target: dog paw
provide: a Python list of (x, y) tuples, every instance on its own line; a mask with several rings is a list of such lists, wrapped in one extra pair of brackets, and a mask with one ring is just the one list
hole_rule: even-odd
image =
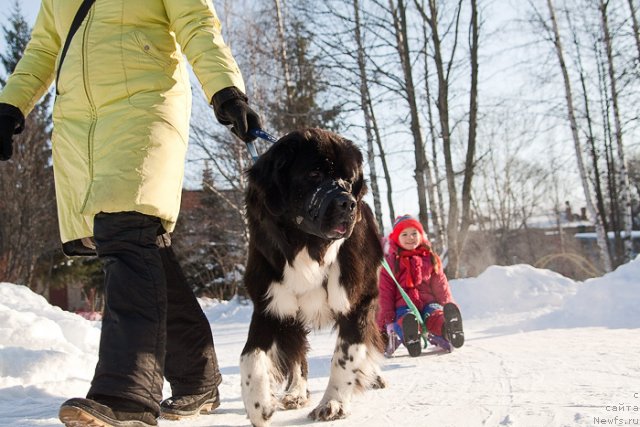
[(298, 409), (303, 407), (307, 405), (309, 401), (308, 397), (298, 395), (294, 394), (285, 394), (280, 401), (282, 405), (285, 410), (294, 409)]
[(348, 414), (348, 413), (342, 402), (335, 400), (330, 400), (325, 402), (321, 402), (309, 415), (309, 419), (310, 418), (316, 421), (328, 421), (340, 419), (345, 418)]
[(387, 385), (385, 380), (380, 376), (377, 376), (376, 378), (371, 385), (371, 388), (374, 389), (381, 389), (386, 388)]
[(247, 411), (248, 412), (248, 416), (253, 426), (258, 427), (267, 427), (270, 425), (271, 419), (276, 409), (275, 407), (270, 405), (268, 406), (256, 402), (251, 410)]

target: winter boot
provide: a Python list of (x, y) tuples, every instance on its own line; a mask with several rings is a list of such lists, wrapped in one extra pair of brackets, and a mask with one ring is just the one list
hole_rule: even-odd
[(177, 396), (173, 396), (161, 402), (161, 417), (165, 419), (176, 420), (197, 415), (201, 413), (210, 413), (220, 405), (220, 400), (217, 386), (211, 391), (201, 394)]
[(452, 351), (452, 346), (450, 342), (442, 336), (437, 335), (429, 333), (428, 338), (427, 337), (428, 342), (434, 346), (438, 347), (445, 351), (450, 352)]
[(386, 330), (383, 334), (383, 338), (386, 339), (386, 343), (384, 354), (385, 357), (390, 358), (402, 342), (396, 333), (394, 329), (393, 324), (388, 324)]
[(415, 316), (411, 313), (407, 313), (402, 319), (403, 344), (407, 349), (411, 357), (416, 357), (420, 355), (422, 350), (421, 343), (420, 326)]
[(461, 314), (458, 307), (453, 303), (447, 303), (443, 308), (445, 321), (443, 327), (443, 336), (452, 344), (454, 348), (460, 348), (464, 343), (464, 334)]
[(123, 399), (111, 398), (107, 401), (101, 402), (94, 400), (82, 398), (72, 398), (63, 403), (59, 411), (59, 418), (66, 427), (144, 427), (157, 426), (156, 416), (148, 409), (142, 405), (135, 402)]

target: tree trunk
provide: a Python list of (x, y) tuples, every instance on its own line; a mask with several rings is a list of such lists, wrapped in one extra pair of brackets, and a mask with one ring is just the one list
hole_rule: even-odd
[[(393, 190), (391, 180), (391, 174), (386, 160), (386, 156), (382, 141), (380, 131), (373, 107), (370, 95), (367, 99), (370, 117), (372, 118), (372, 127), (382, 166), (386, 185), (387, 187), (387, 202), (389, 210), (390, 221), (392, 225), (395, 220), (395, 214), (394, 205), (392, 197)], [(380, 224), (381, 228), (382, 224)]]
[[(434, 58), (438, 81), (438, 89), (437, 104), (444, 157), (449, 205), (447, 224), (448, 257), (447, 274), (453, 278), (458, 277), (460, 255), (459, 238), (459, 215), (460, 217), (451, 146), (451, 134), (449, 122), (449, 106), (448, 102), (449, 88), (448, 76), (453, 60), (448, 64), (445, 72), (445, 64), (442, 54), (441, 38), (439, 34), (438, 10), (436, 0), (428, 0), (429, 15), (419, 3), (415, 0), (416, 5), (423, 19), (429, 24), (433, 46)], [(461, 1), (459, 1), (457, 7), (456, 28), (459, 20), (461, 6)], [(457, 39), (457, 27), (454, 34)], [(451, 57), (453, 58), (453, 51)]]
[[(600, 170), (599, 160), (600, 155), (596, 146), (596, 138), (593, 128), (593, 119), (591, 113), (590, 104), (584, 67), (583, 64), (580, 44), (578, 38), (578, 33), (572, 24), (571, 16), (567, 10), (566, 15), (570, 27), (573, 39), (573, 43), (575, 47), (581, 87), (583, 98), (585, 114), (585, 118), (587, 122), (587, 146), (591, 161), (593, 177), (592, 181), (594, 186), (597, 212), (605, 230), (608, 231), (609, 229), (605, 204), (605, 195), (602, 188), (602, 176)], [(611, 251), (607, 243), (607, 250), (611, 259)]]
[(447, 245), (446, 232), (446, 226), (444, 223), (444, 210), (443, 195), (440, 184), (441, 182), (438, 165), (437, 146), (437, 133), (433, 117), (431, 88), (429, 82), (429, 65), (427, 25), (423, 25), (424, 51), (425, 87), (425, 91), (427, 102), (427, 114), (429, 129), (429, 134), (431, 138), (431, 159), (433, 167), (433, 182), (428, 183), (432, 220), (434, 227), (434, 238), (431, 243), (438, 253), (441, 253)]
[(355, 33), (355, 38), (357, 46), (357, 59), (360, 82), (360, 104), (364, 115), (366, 139), (367, 143), (367, 156), (369, 167), (369, 177), (374, 204), (374, 208), (375, 216), (380, 228), (379, 232), (383, 234), (383, 219), (379, 187), (378, 187), (374, 148), (373, 120), (370, 109), (368, 107), (369, 92), (365, 58), (361, 30), (359, 0), (353, 0)]
[(426, 193), (425, 178), (428, 172), (422, 139), (414, 82), (413, 79), (410, 52), (408, 42), (406, 12), (406, 6), (403, 0), (398, 0), (397, 7), (393, 0), (389, 0), (390, 11), (392, 15), (394, 26), (398, 52), (402, 66), (404, 78), (404, 87), (410, 111), (410, 127), (414, 143), (415, 165), (415, 178), (417, 185), (419, 212), (419, 219), (428, 234), (429, 231), (429, 223)]
[(578, 133), (578, 130), (573, 103), (573, 99), (568, 72), (565, 63), (563, 51), (554, 8), (551, 0), (547, 0), (547, 4), (552, 25), (555, 49), (561, 71), (563, 77), (568, 118), (571, 129), (579, 172), (589, 213), (594, 220), (599, 248), (605, 271), (607, 272), (611, 271), (611, 263), (607, 247), (607, 242), (606, 233), (594, 206), (588, 182), (586, 171), (582, 157), (582, 151)]
[(636, 45), (638, 55), (637, 60), (640, 64), (640, 27), (636, 13), (636, 8), (634, 4), (634, 0), (628, 0), (630, 10), (630, 14), (632, 23), (632, 27), (634, 36), (634, 40)]
[(471, 223), (471, 193), (475, 164), (475, 154), (477, 134), (478, 99), (478, 69), (479, 31), (477, 1), (471, 0), (471, 26), (470, 57), (471, 73), (470, 77), (471, 83), (470, 92), (468, 141), (462, 190), (462, 204), (460, 234), (460, 242), (458, 246), (462, 252), (464, 246), (464, 242)]
[(619, 181), (620, 195), (621, 199), (620, 204), (623, 208), (622, 213), (625, 229), (625, 234), (623, 238), (625, 250), (625, 262), (631, 261), (633, 254), (633, 245), (631, 236), (633, 227), (633, 219), (631, 195), (627, 164), (625, 158), (622, 134), (622, 127), (620, 117), (620, 111), (618, 99), (619, 95), (617, 87), (617, 79), (615, 73), (611, 35), (609, 28), (607, 12), (608, 2), (600, 0), (601, 23), (602, 27), (603, 42), (605, 46), (612, 105), (612, 111), (614, 120), (615, 132), (615, 137), (619, 166)]
[(597, 43), (594, 47), (596, 60), (600, 95), (600, 106), (602, 118), (603, 136), (604, 149), (607, 174), (606, 177), (609, 205), (608, 215), (609, 217), (607, 231), (613, 232), (614, 238), (614, 244), (610, 251), (613, 268), (623, 263), (624, 257), (624, 246), (622, 240), (620, 231), (621, 227), (621, 214), (619, 204), (620, 199), (619, 197), (617, 177), (618, 175), (615, 158), (613, 136), (611, 120), (610, 104), (608, 95), (606, 71), (604, 70), (606, 61), (602, 57), (603, 55)]
[[(276, 9), (277, 26), (279, 49), (280, 47), (278, 54), (282, 69), (285, 81), (284, 82), (287, 106), (287, 111), (291, 112), (292, 108), (292, 90), (294, 86), (291, 77), (288, 63), (286, 39), (284, 28), (284, 19), (281, 7), (280, 0), (274, 0), (275, 9)], [(295, 125), (296, 117), (292, 116), (293, 122)]]

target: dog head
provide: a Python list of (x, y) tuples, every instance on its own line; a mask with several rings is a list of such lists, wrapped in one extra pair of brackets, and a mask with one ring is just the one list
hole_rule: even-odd
[(263, 208), (262, 214), (270, 217), (276, 222), (328, 240), (347, 238), (351, 235), (355, 224), (360, 218), (360, 202), (366, 191), (362, 166), (363, 159), (361, 153), (354, 143), (334, 133), (318, 129), (306, 129), (289, 133), (274, 144), (248, 171), (249, 185), (247, 196), (248, 208), (254, 207)]

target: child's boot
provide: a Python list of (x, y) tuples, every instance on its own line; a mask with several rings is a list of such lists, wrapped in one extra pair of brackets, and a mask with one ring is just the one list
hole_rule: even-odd
[(394, 329), (393, 324), (388, 324), (386, 328), (386, 333), (383, 333), (383, 335), (387, 340), (384, 353), (384, 357), (390, 358), (401, 343), (400, 339), (396, 333)]
[(420, 326), (415, 316), (411, 313), (407, 313), (402, 319), (402, 325), (403, 343), (412, 358), (420, 355), (422, 350), (421, 343)]
[(461, 314), (456, 304), (452, 303), (448, 303), (443, 306), (444, 318), (444, 324), (442, 328), (443, 336), (452, 344), (454, 348), (460, 348), (464, 343), (464, 334)]

